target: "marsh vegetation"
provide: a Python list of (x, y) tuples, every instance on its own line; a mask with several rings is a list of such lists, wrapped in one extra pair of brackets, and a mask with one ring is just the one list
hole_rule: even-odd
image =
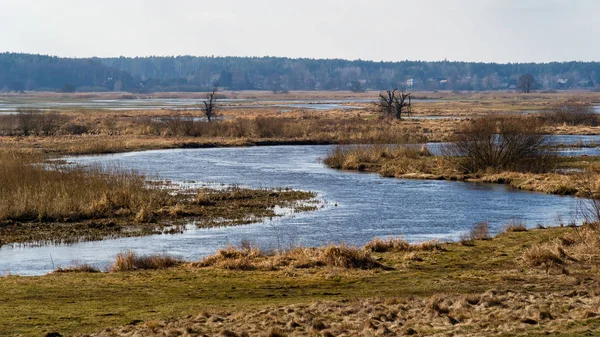
[[(376, 172), (388, 177), (457, 180), (503, 183), (523, 189), (559, 194), (575, 194), (586, 198), (589, 213), (583, 226), (530, 229), (523, 220), (508, 221), (496, 237), (488, 222), (478, 222), (453, 243), (430, 241), (416, 243), (397, 236), (374, 239), (359, 247), (345, 242), (314, 247), (299, 245), (278, 249), (265, 249), (246, 241), (188, 261), (166, 253), (142, 254), (129, 249), (116, 255), (107, 271), (86, 263), (58, 267), (54, 274), (29, 278), (10, 276), (0, 278), (0, 299), (9, 298), (8, 305), (0, 307), (0, 334), (38, 335), (52, 333), (108, 336), (135, 335), (252, 335), (291, 336), (310, 335), (553, 334), (592, 333), (599, 328), (600, 307), (597, 270), (600, 266), (600, 231), (597, 227), (599, 179), (596, 157), (563, 158), (555, 156), (547, 135), (562, 133), (597, 133), (598, 119), (591, 109), (592, 94), (568, 98), (536, 93), (521, 95), (494, 93), (413, 107), (414, 114), (459, 116), (466, 119), (437, 120), (391, 119), (371, 110), (366, 102), (359, 111), (294, 111), (283, 113), (276, 108), (220, 110), (224, 118), (210, 122), (196, 118), (198, 111), (59, 112), (23, 111), (16, 115), (0, 116), (1, 149), (0, 174), (0, 242), (69, 242), (158, 233), (178, 233), (178, 224), (193, 222), (200, 227), (243, 224), (276, 215), (275, 206), (304, 208), (298, 202), (315, 197), (314, 193), (282, 189), (253, 189), (234, 187), (219, 189), (188, 189), (129, 170), (65, 165), (47, 154), (109, 153), (143, 149), (273, 144), (363, 144), (334, 148), (324, 162), (332, 168)], [(432, 141), (452, 142), (441, 157), (420, 144)], [(515, 114), (524, 110), (545, 110), (530, 114)], [(273, 169), (268, 178), (276, 181), (278, 170)], [(498, 112), (514, 112), (509, 116), (496, 116)]]
[(300, 201), (314, 198), (314, 193), (279, 189), (251, 189), (236, 187), (227, 187), (219, 190), (205, 188), (188, 190), (160, 181), (151, 181), (137, 172), (124, 170), (66, 165), (60, 162), (44, 161), (45, 156), (23, 152), (2, 151), (0, 166), (0, 243), (30, 243), (35, 244), (76, 242), (128, 236), (138, 236), (158, 233), (181, 232), (176, 226), (194, 221), (202, 227), (246, 224), (262, 218), (276, 216), (274, 206), (293, 207)]

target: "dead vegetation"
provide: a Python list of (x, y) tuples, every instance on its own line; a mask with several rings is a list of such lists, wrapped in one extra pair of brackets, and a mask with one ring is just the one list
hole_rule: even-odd
[(326, 267), (352, 269), (365, 269), (384, 268), (366, 251), (345, 245), (335, 245), (331, 244), (320, 248), (304, 247), (294, 248), (278, 252), (263, 252), (259, 248), (248, 246), (239, 248), (233, 247), (229, 247), (225, 249), (221, 249), (215, 254), (204, 259), (200, 262), (191, 264), (196, 267), (214, 267), (232, 270), (275, 270), (286, 267), (299, 268), (307, 268)]
[(446, 158), (456, 163), (457, 169), (469, 173), (490, 170), (497, 172), (503, 171), (537, 173), (553, 171), (556, 166), (556, 157), (548, 150), (549, 138), (535, 118), (503, 116), (489, 116), (475, 119), (456, 132), (456, 140), (444, 146), (443, 150)]
[(386, 240), (377, 237), (364, 245), (363, 250), (380, 253), (387, 252), (404, 252), (427, 251), (443, 251), (444, 249), (438, 240), (419, 242), (421, 243), (411, 243), (402, 239), (401, 237), (393, 238), (395, 237), (390, 237)]
[(551, 241), (534, 245), (525, 250), (521, 256), (521, 260), (525, 265), (533, 267), (544, 267), (547, 273), (552, 268), (560, 267), (563, 272), (568, 272), (568, 267), (574, 264), (588, 266), (597, 264), (600, 260), (600, 226), (595, 223), (590, 224), (586, 224), (581, 227), (576, 227), (568, 233)]
[(74, 265), (69, 267), (63, 268), (59, 266), (54, 272), (55, 273), (97, 273), (101, 272), (101, 270), (95, 267), (88, 264), (77, 264), (79, 265)]
[[(276, 216), (274, 206), (295, 207), (299, 201), (315, 198), (313, 193), (280, 189), (263, 189), (256, 190), (233, 187), (218, 190), (204, 189), (188, 191), (160, 183), (150, 184), (144, 176), (134, 172), (95, 167), (85, 168), (54, 162), (46, 162), (44, 156), (35, 153), (0, 151), (0, 244), (15, 243), (64, 243), (80, 241), (99, 240), (109, 237), (136, 236), (168, 232), (182, 221), (196, 220), (199, 226), (232, 225), (251, 223), (265, 217)], [(303, 205), (302, 210), (314, 210), (314, 205)]]
[(110, 266), (109, 271), (114, 272), (121, 272), (139, 270), (147, 270), (164, 269), (174, 267), (179, 265), (183, 262), (181, 260), (165, 254), (139, 255), (132, 251), (127, 251), (127, 252), (118, 254), (115, 259), (114, 263)]
[(410, 335), (429, 336), (464, 335), (474, 336), (505, 335), (518, 335), (530, 333), (550, 333), (558, 331), (565, 333), (584, 333), (590, 329), (583, 325), (577, 325), (572, 322), (584, 322), (599, 316), (600, 306), (597, 290), (575, 292), (567, 291), (552, 293), (525, 293), (491, 290), (484, 293), (468, 295), (437, 295), (429, 297), (391, 298), (377, 298), (343, 301), (317, 301), (311, 304), (295, 304), (284, 306), (270, 306), (261, 310), (237, 313), (208, 311), (181, 319), (164, 321), (150, 321), (114, 329), (107, 329), (91, 336), (118, 336), (151, 335), (158, 336), (195, 335), (239, 337), (244, 336), (392, 336)]
[(557, 103), (545, 110), (541, 115), (542, 121), (548, 124), (555, 125), (562, 125), (575, 126), (579, 125), (586, 126), (596, 126), (600, 125), (600, 119), (598, 114), (594, 112), (593, 107), (590, 103), (572, 100), (568, 100), (568, 101)]

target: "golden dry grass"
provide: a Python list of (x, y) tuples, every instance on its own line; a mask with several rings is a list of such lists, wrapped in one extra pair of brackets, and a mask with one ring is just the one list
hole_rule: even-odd
[(387, 240), (377, 237), (364, 245), (363, 249), (367, 251), (382, 253), (385, 252), (405, 252), (428, 251), (442, 251), (443, 248), (440, 242), (436, 240), (417, 243), (410, 243), (399, 237), (395, 238), (390, 236)]
[(351, 269), (366, 269), (383, 268), (367, 251), (345, 245), (335, 245), (331, 244), (320, 248), (304, 247), (300, 247), (282, 251), (268, 252), (264, 252), (256, 247), (245, 247), (237, 248), (232, 246), (224, 249), (220, 249), (217, 253), (204, 259), (200, 262), (191, 264), (197, 267), (214, 267), (232, 270), (276, 270), (287, 267), (296, 268), (304, 268), (327, 267)]
[[(125, 336), (146, 335), (159, 336), (194, 335), (239, 337), (244, 336), (391, 336), (401, 335), (436, 336), (462, 336), (521, 335), (562, 331), (576, 334), (589, 332), (594, 327), (593, 320), (600, 310), (597, 289), (587, 291), (525, 294), (516, 292), (491, 290), (481, 294), (465, 295), (438, 295), (430, 297), (392, 298), (375, 298), (345, 301), (319, 301), (309, 304), (295, 304), (284, 306), (270, 306), (261, 310), (239, 313), (208, 311), (181, 319), (153, 321), (103, 331), (90, 336)], [(589, 321), (590, 327), (573, 323)]]
[(174, 257), (164, 254), (139, 255), (132, 251), (121, 253), (116, 255), (114, 263), (110, 266), (109, 271), (114, 272), (122, 272), (138, 270), (147, 270), (164, 269), (174, 267), (180, 265), (182, 261)]
[[(133, 172), (95, 167), (87, 168), (68, 165), (58, 162), (47, 162), (42, 154), (20, 151), (0, 150), (0, 245), (15, 242), (33, 244), (53, 242), (64, 243), (79, 241), (98, 240), (108, 237), (133, 236), (146, 235), (171, 231), (170, 227), (193, 219), (198, 221), (198, 226), (216, 226), (246, 224), (264, 217), (276, 216), (274, 206), (297, 207), (299, 201), (314, 198), (314, 193), (279, 189), (263, 189), (255, 190), (233, 187), (220, 190), (202, 189), (191, 191), (182, 190), (159, 183), (150, 184), (143, 175)], [(313, 210), (315, 205), (302, 205), (298, 210)], [(199, 200), (200, 195), (206, 200)]]
[(39, 157), (32, 157), (21, 152), (1, 151), (2, 160), (0, 164), (0, 221), (50, 221), (72, 222), (81, 220), (114, 217), (120, 214), (133, 214), (144, 208), (155, 208), (167, 204), (169, 199), (167, 190), (147, 185), (144, 177), (133, 172), (107, 170), (99, 168), (84, 169), (56, 164), (36, 162)]

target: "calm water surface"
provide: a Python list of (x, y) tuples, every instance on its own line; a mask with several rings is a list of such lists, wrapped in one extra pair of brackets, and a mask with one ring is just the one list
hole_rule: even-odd
[(401, 236), (412, 241), (435, 239), (455, 239), (478, 221), (489, 221), (493, 231), (497, 231), (507, 222), (514, 218), (523, 219), (531, 228), (539, 223), (554, 225), (576, 219), (578, 198), (515, 191), (500, 185), (437, 181), (407, 180), (383, 178), (376, 174), (363, 174), (327, 169), (319, 160), (331, 150), (331, 146), (275, 146), (267, 147), (164, 150), (110, 155), (70, 158), (69, 160), (86, 165), (104, 165), (135, 169), (151, 175), (179, 182), (238, 184), (253, 187), (287, 187), (318, 192), (325, 205), (323, 209), (250, 225), (229, 228), (193, 229), (177, 235), (159, 235), (56, 246), (32, 247), (0, 247), (0, 272), (27, 275), (43, 274), (53, 270), (56, 265), (67, 266), (77, 263), (88, 263), (103, 268), (117, 253), (130, 249), (140, 253), (168, 253), (195, 260), (229, 244), (237, 245), (244, 239), (253, 241), (265, 248), (285, 248), (291, 245), (304, 245), (317, 246), (333, 242), (344, 242), (361, 245), (377, 236)]

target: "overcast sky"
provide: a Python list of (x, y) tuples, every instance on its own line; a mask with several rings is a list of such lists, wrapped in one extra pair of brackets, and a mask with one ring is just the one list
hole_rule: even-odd
[(450, 60), (495, 62), (600, 61), (600, 0), (306, 0), (0, 0), (0, 51), (36, 53), (75, 57), (104, 56), (190, 55), (205, 56), (270, 56), (359, 59), (380, 61), (419, 60)]

